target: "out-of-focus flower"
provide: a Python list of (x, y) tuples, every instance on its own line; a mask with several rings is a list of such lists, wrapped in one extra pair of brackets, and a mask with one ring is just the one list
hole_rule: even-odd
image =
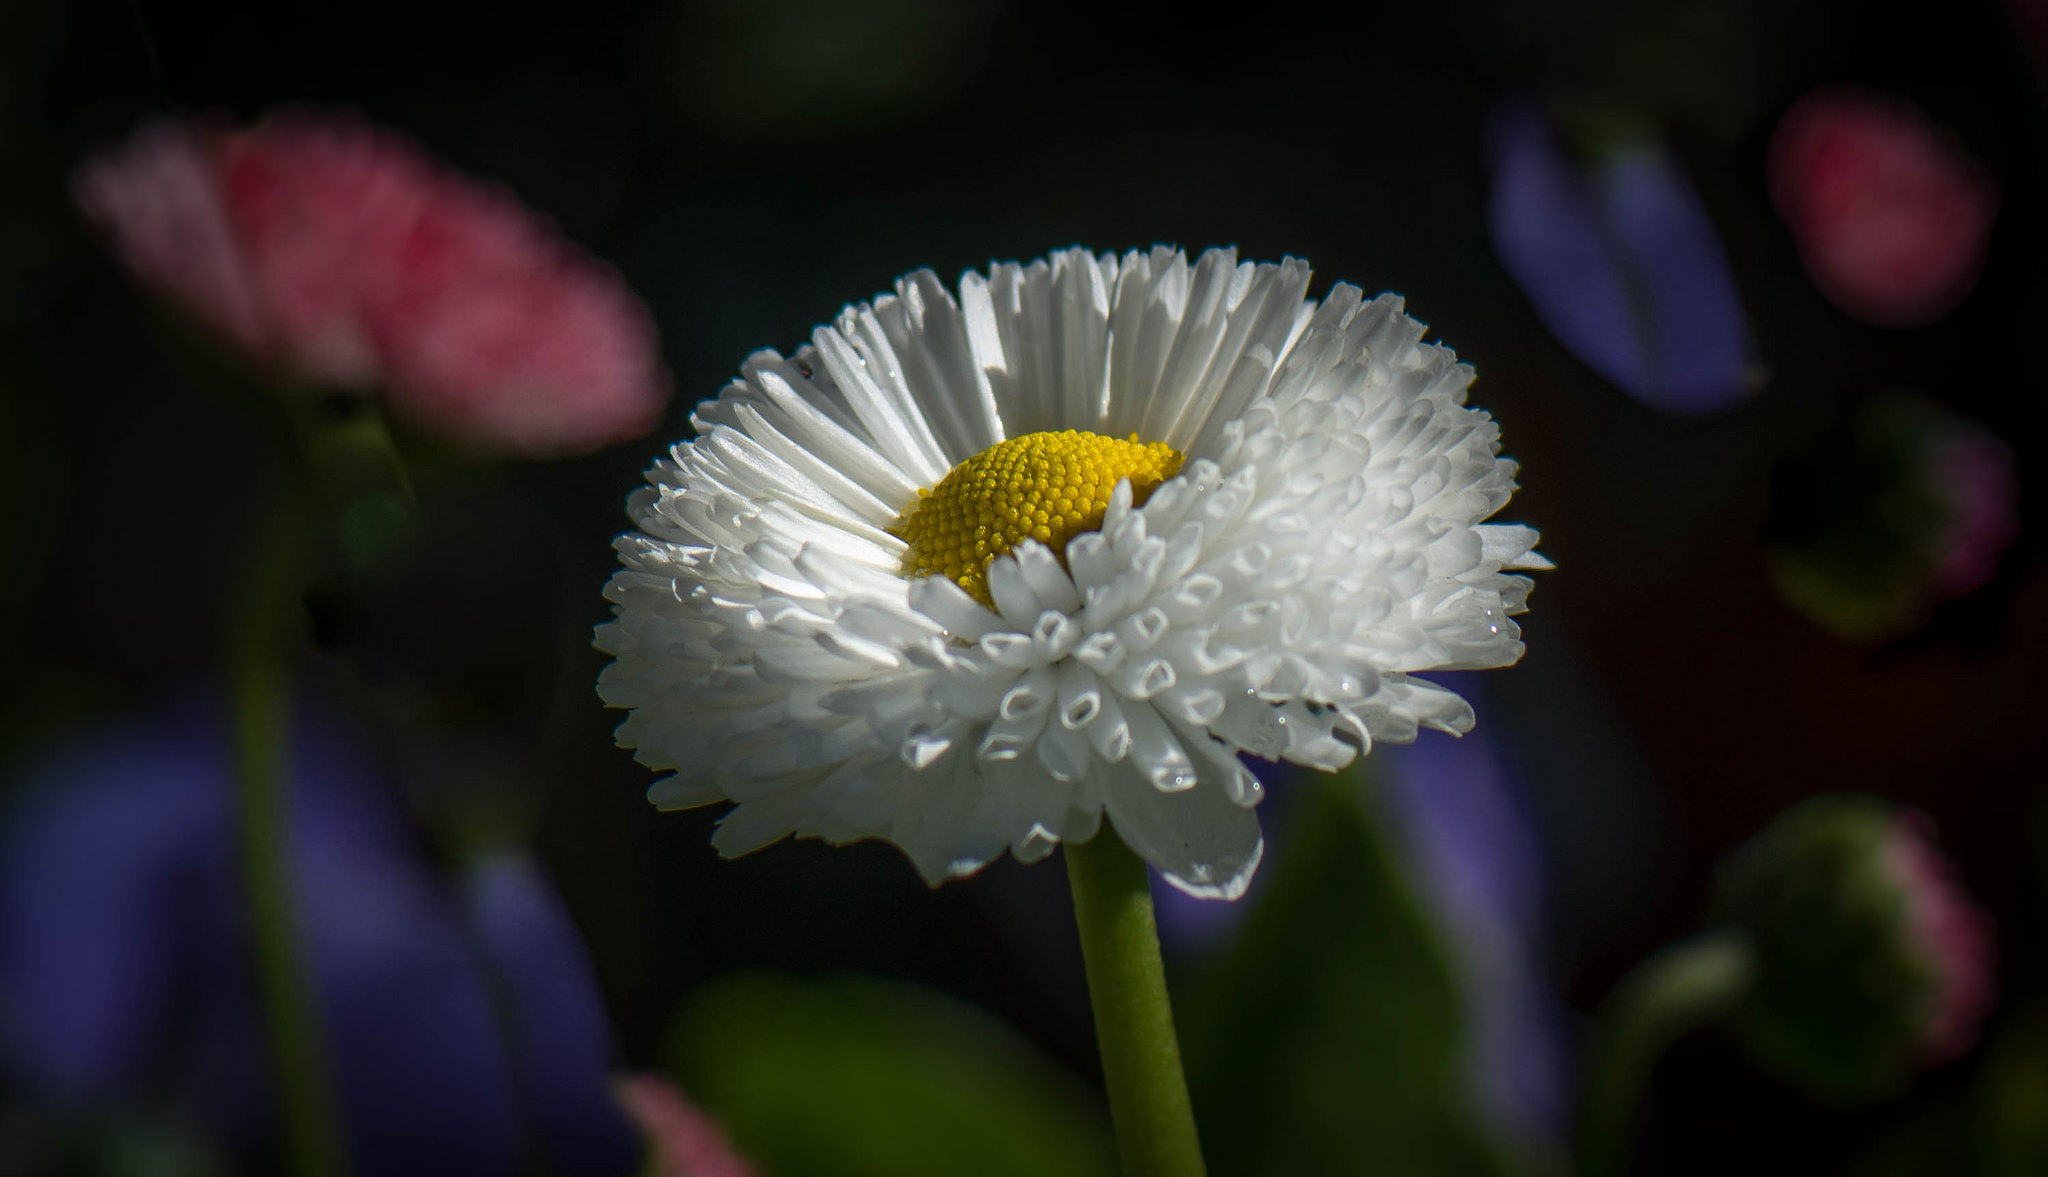
[(1829, 436), (1812, 453), (1788, 463), (1777, 479), (1766, 562), (1774, 583), (1787, 603), (1832, 632), (1858, 642), (1896, 638), (1920, 623), (1932, 605), (1969, 594), (1993, 579), (2001, 556), (2019, 534), (2019, 483), (2011, 448), (1989, 431), (1916, 394), (1896, 390), (1873, 398), (1857, 409), (1845, 435)]
[(643, 434), (657, 421), (669, 394), (650, 317), (614, 274), (577, 250), (507, 193), (455, 174), (399, 137), (347, 115), (293, 111), (241, 131), (168, 120), (145, 124), (130, 141), (86, 163), (77, 177), (78, 202), (106, 231), (132, 271), (258, 363), (291, 379), (362, 392), (380, 388), (396, 416), (471, 445), (530, 457), (575, 453)]
[(615, 1102), (609, 1091), (614, 1060), (612, 1036), (597, 980), (579, 934), (558, 892), (530, 856), (508, 847), (482, 853), (469, 863), (461, 879), (462, 916), (484, 958), (483, 973), (495, 989), (508, 1033), (509, 1060), (523, 1116), (545, 1152), (559, 1168), (572, 1171), (623, 1172), (631, 1150), (625, 1149)]
[(1933, 845), (1925, 818), (1866, 796), (1828, 796), (1805, 801), (1782, 815), (1727, 862), (1719, 882), (1719, 913), (1743, 937), (1753, 955), (1754, 978), (1737, 1017), (1740, 1028), (1762, 1059), (1816, 1092), (1839, 1099), (1866, 1098), (1895, 1090), (1915, 1069), (1948, 1060), (1968, 1047), (1992, 1002), (1991, 921), (1971, 903)]
[[(1407, 878), (1450, 950), (1469, 1018), (1465, 1062), (1474, 1102), (1494, 1130), (1525, 1149), (1560, 1145), (1567, 1100), (1561, 1009), (1547, 988), (1537, 950), (1544, 920), (1544, 870), (1502, 746), (1482, 729), (1456, 740), (1425, 736), (1409, 746), (1380, 748), (1369, 796), (1400, 850)], [(1167, 887), (1153, 887), (1160, 937), (1168, 947), (1200, 953), (1217, 947), (1246, 916), (1246, 904), (1207, 904)], [(1476, 674), (1433, 675), (1447, 686), (1484, 695)], [(1267, 806), (1287, 804), (1290, 789), (1275, 790)], [(1261, 771), (1269, 787), (1290, 769)], [(1274, 854), (1284, 860), (1285, 840), (1276, 842)], [(1289, 827), (1283, 815), (1277, 837), (1285, 839)], [(1255, 879), (1249, 900), (1260, 890)]]
[(713, 839), (724, 854), (741, 854), (790, 835), (893, 840), (932, 884), (974, 872), (1008, 848), (1026, 862), (1095, 835), (1105, 811), (1126, 844), (1191, 895), (1225, 899), (1242, 894), (1264, 850), (1254, 807), (1264, 792), (1239, 751), (1332, 771), (1374, 740), (1411, 741), (1423, 725), (1462, 732), (1474, 722), (1467, 703), (1410, 672), (1512, 664), (1530, 581), (1509, 570), (1544, 568), (1531, 527), (1482, 523), (1510, 499), (1515, 465), (1499, 456), (1499, 427), (1463, 402), (1473, 373), (1402, 311), (1401, 300), (1339, 283), (1320, 304), (1305, 300), (1306, 263), (1240, 264), (1229, 249), (1189, 259), (1165, 247), (1118, 257), (1075, 250), (962, 278), (958, 303), (928, 270), (904, 277), (893, 295), (848, 309), (792, 358), (757, 352), (721, 398), (699, 407), (696, 439), (676, 446), (628, 503), (639, 529), (616, 542), (625, 567), (607, 586), (618, 619), (598, 629), (596, 645), (616, 657), (598, 684), (606, 703), (634, 709), (617, 734), (649, 766), (670, 771), (649, 792), (663, 809), (737, 801)]
[[(1357, 793), (1342, 812), (1385, 832), (1371, 837), (1390, 854), (1396, 871), (1382, 879), (1395, 892), (1378, 900), (1398, 904), (1403, 930), (1425, 942), (1427, 984), (1442, 985), (1458, 1030), (1445, 1036), (1443, 1061), (1463, 1082), (1447, 1090), (1463, 1120), (1477, 1119), (1490, 1137), (1530, 1162), (1561, 1154), (1569, 1093), (1562, 1007), (1548, 989), (1539, 958), (1546, 880), (1534, 834), (1520, 810), (1518, 788), (1495, 728), (1480, 728), (1457, 740), (1425, 734), (1411, 745), (1378, 748), (1361, 779), (1333, 782)], [(1268, 883), (1300, 865), (1291, 855), (1330, 853), (1317, 845), (1334, 813), (1327, 806), (1289, 813), (1316, 784), (1305, 770), (1285, 766), (1264, 776), (1280, 813), (1265, 815), (1273, 840), (1271, 859), (1240, 904), (1207, 903), (1160, 884), (1153, 887), (1159, 933), (1164, 946), (1206, 958), (1206, 974), (1270, 966), (1275, 923), (1295, 929), (1285, 938), (1313, 940), (1323, 926), (1320, 909), (1308, 909), (1303, 877)], [(1343, 990), (1357, 1004), (1406, 1011), (1379, 1015), (1389, 1025), (1412, 1015), (1417, 975), (1396, 965)], [(1362, 1090), (1407, 1068), (1453, 1074), (1421, 1059), (1425, 1049), (1409, 1039), (1406, 1052), (1352, 1068)], [(1431, 676), (1486, 707), (1481, 674), (1474, 673)], [(1326, 1032), (1376, 1015), (1322, 1012)], [(1379, 877), (1346, 854), (1341, 870)], [(1384, 942), (1393, 932), (1372, 940), (1376, 952), (1394, 952)], [(1236, 939), (1239, 925), (1250, 925), (1249, 939)], [(1375, 919), (1396, 918), (1375, 907)]]
[(1544, 920), (1544, 871), (1535, 837), (1521, 808), (1503, 747), (1482, 730), (1462, 739), (1426, 738), (1391, 753), (1375, 797), (1405, 852), (1418, 895), (1443, 927), (1464, 993), (1469, 1026), (1465, 1062), (1477, 1107), (1495, 1130), (1524, 1149), (1561, 1144), (1568, 1102), (1562, 1012), (1543, 975), (1537, 947)]
[(617, 1082), (618, 1099), (649, 1141), (656, 1164), (655, 1177), (754, 1177), (755, 1170), (736, 1152), (722, 1126), (709, 1114), (692, 1104), (677, 1086), (660, 1075), (645, 1074), (626, 1077)]
[[(559, 1171), (628, 1173), (636, 1156), (631, 1131), (609, 1096), (608, 1039), (579, 940), (532, 869), (488, 861), (471, 879), (469, 911), (450, 901), (409, 847), (407, 830), (366, 784), (377, 775), (343, 725), (302, 708), (295, 729), (289, 778), (297, 910), (352, 1163), (362, 1173), (514, 1174), (534, 1143)], [(195, 1112), (224, 1145), (259, 1152), (274, 1129), (274, 1096), (250, 975), (222, 719), (212, 707), (187, 706), (65, 749), (29, 774), (0, 844), (0, 1059), (18, 1090), (43, 1103), (72, 1107), (157, 1101)]]
[(1709, 411), (1736, 402), (1751, 391), (1749, 334), (1723, 246), (1700, 200), (1672, 158), (1655, 142), (1639, 137), (1617, 140), (1580, 165), (1567, 157), (1549, 123), (1531, 106), (1516, 104), (1502, 107), (1492, 118), (1489, 144), (1494, 172), (1488, 216), (1492, 240), (1504, 267), (1529, 298), (1538, 316), (1576, 357), (1632, 396), (1655, 408), (1683, 412)]
[(1794, 237), (1808, 274), (1826, 297), (1844, 311), (1880, 326), (1902, 328), (1924, 325), (1949, 312), (1968, 294), (1980, 273), (2000, 194), (1994, 178), (1949, 133), (1902, 100), (1850, 87), (1829, 87), (1805, 95), (1785, 113), (1773, 135), (1767, 161), (1773, 199)]

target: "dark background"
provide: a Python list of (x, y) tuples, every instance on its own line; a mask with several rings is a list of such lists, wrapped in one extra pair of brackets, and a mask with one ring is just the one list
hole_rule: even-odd
[[(1262, 5), (1216, 9), (896, 2), (263, 5), (137, 2), (7, 5), (0, 115), (1, 393), (0, 759), (215, 672), (227, 599), (276, 449), (92, 239), (67, 204), (66, 172), (152, 111), (221, 112), (242, 121), (289, 102), (355, 107), (477, 175), (500, 180), (621, 271), (655, 311), (678, 395), (656, 435), (572, 462), (467, 467), (422, 487), (429, 532), (401, 582), (335, 621), (338, 643), (392, 682), (452, 685), (411, 715), (469, 740), (461, 767), (412, 765), (426, 790), (496, 794), (536, 840), (591, 945), (625, 1054), (646, 1063), (675, 999), (703, 979), (744, 966), (859, 970), (920, 979), (982, 1003), (1084, 1075), (1095, 1063), (1059, 871), (998, 863), (979, 881), (928, 892), (892, 847), (791, 844), (722, 864), (706, 840), (715, 813), (656, 816), (641, 799), (649, 774), (612, 747), (589, 644), (626, 492), (753, 348), (792, 348), (835, 310), (921, 265), (945, 276), (1062, 246), (1235, 245), (1249, 258), (1308, 257), (1329, 282), (1392, 290), (1481, 373), (1473, 397), (1501, 420), (1524, 482), (1509, 515), (1538, 525), (1558, 569), (1538, 582), (1522, 666), (1491, 677), (1492, 722), (1513, 734), (1548, 860), (1552, 978), (1571, 1009), (1589, 1012), (1632, 961), (1697, 926), (1716, 858), (1796, 797), (1852, 788), (1911, 803), (1934, 817), (1970, 888), (1998, 918), (2008, 1010), (2046, 987), (2039, 861), (2044, 641), (2043, 484), (2031, 446), (2043, 417), (2043, 75), (2005, 6), (1967, 1), (1897, 13), (1863, 4), (1440, 3), (1348, 6), (1337, 16)], [(1545, 330), (1488, 245), (1485, 116), (1503, 98), (1591, 95), (1626, 105), (1661, 129), (1722, 231), (1766, 378), (1755, 396), (1717, 413), (1679, 418), (1638, 404), (1580, 364)], [(1889, 386), (1908, 386), (1992, 428), (2019, 454), (2024, 531), (1990, 584), (1877, 647), (1845, 644), (1779, 603), (1759, 555), (1782, 462), (1837, 431), (1851, 407)], [(1932, 327), (1889, 332), (1840, 315), (1808, 283), (1764, 187), (1764, 146), (1777, 115), (1812, 86), (1842, 80), (1905, 96), (1955, 132), (2003, 189), (1985, 274), (1968, 301)], [(1927, 1078), (1906, 1103), (1858, 1113), (1823, 1108), (1750, 1070), (1724, 1042), (1688, 1042), (1663, 1071), (1647, 1140), (1658, 1171), (1842, 1169), (1883, 1124), (1968, 1083), (1970, 1061)]]

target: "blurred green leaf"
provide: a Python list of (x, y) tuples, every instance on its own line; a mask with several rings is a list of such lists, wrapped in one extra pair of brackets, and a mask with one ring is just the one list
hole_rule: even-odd
[(668, 1034), (667, 1061), (685, 1091), (723, 1121), (740, 1150), (774, 1177), (918, 1177), (921, 1173), (997, 1177), (1050, 1174), (1110, 1177), (1116, 1172), (1114, 1145), (1099, 1097), (989, 1015), (941, 994), (879, 979), (846, 976), (814, 980), (755, 973), (720, 979), (696, 991), (679, 1012)]
[(1304, 783), (1282, 850), (1264, 863), (1271, 876), (1233, 944), (1178, 1004), (1197, 1115), (1212, 1172), (1220, 1174), (1428, 1174), (1439, 1177), (1509, 1171), (1471, 1117), (1462, 1054), (1463, 1010), (1449, 961), (1368, 811), (1358, 769)]

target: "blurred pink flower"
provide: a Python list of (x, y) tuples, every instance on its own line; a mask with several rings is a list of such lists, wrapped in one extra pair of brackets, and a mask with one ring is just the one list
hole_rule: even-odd
[(641, 1074), (618, 1079), (616, 1088), (621, 1104), (649, 1141), (654, 1164), (650, 1172), (657, 1177), (755, 1177), (755, 1170), (735, 1152), (723, 1129), (713, 1117), (690, 1102), (675, 1084), (656, 1074)]
[(1807, 271), (1820, 290), (1842, 310), (1878, 325), (1903, 328), (1932, 323), (1959, 303), (1977, 281), (1999, 199), (1997, 182), (1952, 136), (1902, 100), (1847, 87), (1832, 87), (1808, 93), (1783, 116), (1769, 145), (1768, 172), (1774, 200), (1795, 238)]
[(1943, 1063), (1963, 1054), (1974, 1041), (1979, 1023), (1995, 1004), (1992, 925), (1989, 917), (1975, 906), (1956, 879), (1953, 869), (1933, 844), (1930, 822), (1909, 810), (1895, 819), (1883, 852), (1883, 863), (1900, 885), (1904, 898), (1904, 935), (1933, 979), (1919, 1044), (1929, 1064)]
[(505, 193), (452, 172), (402, 138), (347, 115), (287, 111), (240, 132), (206, 124), (158, 120), (82, 167), (76, 184), (79, 203), (106, 230), (131, 270), (258, 362), (293, 378), (360, 392), (381, 388), (394, 414), (422, 427), (477, 446), (533, 457), (580, 452), (643, 434), (654, 426), (670, 394), (651, 318), (613, 272), (560, 239), (546, 222)]

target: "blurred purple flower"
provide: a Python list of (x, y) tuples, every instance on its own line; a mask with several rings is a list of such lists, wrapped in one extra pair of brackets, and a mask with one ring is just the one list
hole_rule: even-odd
[(1489, 129), (1489, 152), (1494, 173), (1489, 214), (1492, 241), (1503, 265), (1555, 336), (1580, 360), (1644, 404), (1673, 412), (1706, 412), (1731, 404), (1752, 391), (1748, 371), (1751, 348), (1742, 308), (1722, 245), (1700, 200), (1670, 156), (1654, 142), (1639, 140), (1614, 144), (1583, 166), (1565, 156), (1550, 125), (1534, 107), (1516, 102), (1496, 110)]
[[(1442, 926), (1464, 990), (1469, 1023), (1467, 1072), (1477, 1106), (1497, 1131), (1517, 1140), (1558, 1142), (1568, 1108), (1562, 1013), (1542, 973), (1538, 949), (1544, 921), (1544, 874), (1537, 840), (1522, 809), (1519, 786), (1503, 751), (1482, 728), (1457, 739), (1426, 736), (1407, 746), (1377, 748), (1385, 787), (1374, 792), (1398, 845), (1406, 852), (1420, 898)], [(1459, 693), (1484, 690), (1476, 680), (1456, 684)]]
[(551, 1157), (575, 1159), (591, 1171), (626, 1172), (639, 1151), (623, 1134), (622, 1112), (613, 1094), (611, 1033), (595, 976), (579, 935), (558, 893), (529, 856), (507, 850), (490, 854), (473, 863), (466, 879), (465, 914), (478, 935), (516, 1031), (510, 1044), (524, 1112)]
[[(1495, 1130), (1535, 1148), (1560, 1141), (1568, 1106), (1562, 1011), (1546, 984), (1537, 955), (1543, 925), (1544, 873), (1536, 838), (1521, 810), (1519, 787), (1502, 751), (1483, 728), (1457, 739), (1426, 734), (1411, 745), (1376, 744), (1367, 767), (1381, 786), (1370, 791), (1426, 913), (1444, 933), (1470, 1020), (1467, 1067), (1475, 1104)], [(1161, 938), (1170, 948), (1200, 953), (1219, 947), (1256, 900), (1257, 879), (1247, 896), (1232, 904), (1190, 898), (1155, 877), (1152, 888)], [(1297, 785), (1283, 782), (1291, 768), (1246, 757), (1267, 787), (1265, 806), (1285, 805)], [(1432, 675), (1464, 694), (1485, 692), (1476, 675)], [(1286, 855), (1287, 821), (1270, 822), (1276, 862)]]
[[(548, 887), (527, 864), (487, 859), (469, 879), (468, 913), (457, 908), (409, 844), (409, 830), (372, 787), (376, 771), (342, 723), (301, 708), (294, 734), (289, 783), (301, 937), (308, 953), (353, 1167), (359, 1173), (515, 1174), (537, 1148), (561, 1171), (628, 1173), (639, 1150), (609, 1092), (608, 1038), (581, 945)], [(29, 771), (0, 842), (0, 1060), (27, 1095), (63, 1106), (157, 1098), (190, 1110), (228, 1145), (259, 1153), (272, 1130), (273, 1096), (245, 941), (224, 724), (216, 707), (189, 704), (62, 749)]]

